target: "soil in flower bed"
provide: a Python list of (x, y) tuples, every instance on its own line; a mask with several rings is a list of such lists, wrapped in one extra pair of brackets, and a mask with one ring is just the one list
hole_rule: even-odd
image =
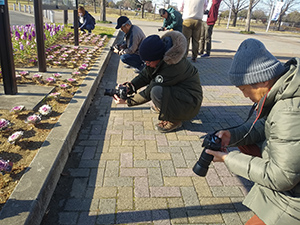
[[(45, 85), (53, 87), (52, 93), (59, 93), (60, 97), (56, 98), (49, 95), (44, 98), (41, 105), (46, 104), (52, 106), (52, 112), (46, 116), (41, 116), (42, 120), (36, 124), (25, 123), (27, 117), (33, 114), (39, 114), (38, 110), (24, 110), (18, 113), (13, 113), (8, 110), (0, 110), (0, 119), (5, 119), (9, 121), (11, 126), (4, 131), (0, 131), (0, 159), (7, 160), (13, 162), (13, 168), (10, 173), (0, 174), (0, 211), (24, 173), (29, 169), (29, 165), (35, 156), (41, 146), (65, 109), (92, 66), (101, 53), (101, 48), (108, 41), (106, 37), (101, 39), (101, 44), (88, 41), (84, 43), (87, 47), (83, 46), (77, 47), (71, 47), (73, 35), (69, 34), (70, 40), (65, 38), (58, 41), (59, 45), (53, 45), (47, 49), (47, 67), (58, 68), (71, 68), (74, 70), (67, 76), (56, 73), (48, 76), (38, 77), (37, 74), (23, 70), (16, 69), (17, 84), (22, 84)], [(8, 137), (17, 131), (23, 131), (23, 135), (21, 139), (12, 144), (8, 142)], [(37, 65), (29, 63), (21, 65), (24, 68), (32, 68)], [(19, 61), (17, 66), (20, 66)], [(0, 84), (2, 80), (0, 77)]]

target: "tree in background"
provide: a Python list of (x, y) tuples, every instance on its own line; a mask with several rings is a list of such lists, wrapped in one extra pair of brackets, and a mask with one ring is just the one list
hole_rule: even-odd
[(106, 21), (106, 0), (100, 0), (100, 21)]
[(246, 32), (250, 32), (251, 17), (253, 8), (258, 4), (260, 0), (249, 0), (249, 4), (248, 9), (246, 22), (245, 29)]
[[(300, 2), (300, 0), (284, 0), (286, 1), (281, 0), (279, 1), (284, 2), (283, 6), (280, 13), (279, 17), (276, 24), (277, 24), (277, 29), (279, 32), (281, 24), (281, 23), (284, 16), (288, 11), (293, 11), (293, 8), (294, 10), (296, 6), (299, 6)], [(271, 9), (273, 4), (276, 4), (276, 0), (272, 1), (273, 0), (264, 0), (265, 5), (266, 5)]]
[(243, 10), (247, 8), (248, 8), (249, 4), (249, 0), (223, 0), (223, 1), (231, 10), (233, 18), (232, 26), (236, 26), (237, 19), (238, 17), (238, 13)]
[(150, 2), (152, 1), (149, 0), (135, 0), (135, 4), (139, 7), (141, 8), (142, 14), (142, 18), (144, 18), (145, 5)]
[(300, 13), (298, 11), (294, 11), (286, 15), (283, 19), (285, 22), (291, 22), (296, 24), (300, 24)]

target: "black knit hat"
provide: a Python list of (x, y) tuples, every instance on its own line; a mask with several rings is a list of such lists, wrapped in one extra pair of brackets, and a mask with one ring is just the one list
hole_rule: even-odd
[(142, 41), (142, 42), (139, 48), (139, 50), (140, 58), (144, 61), (155, 61), (163, 58), (165, 51), (165, 46), (163, 42), (159, 36), (157, 35), (151, 35)]
[(250, 38), (242, 42), (237, 51), (235, 55), (229, 72), (229, 76), (230, 80), (233, 85), (238, 86), (263, 82), (274, 78), (284, 73), (285, 68), (278, 59), (269, 52), (265, 47), (263, 43), (258, 40)]

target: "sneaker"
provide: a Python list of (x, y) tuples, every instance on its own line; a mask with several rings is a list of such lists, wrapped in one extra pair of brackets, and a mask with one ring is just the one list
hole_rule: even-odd
[(206, 53), (204, 54), (203, 55), (202, 53), (201, 58), (206, 58), (204, 57), (208, 58), (210, 55)]
[(123, 67), (128, 69), (132, 67), (129, 65), (123, 65), (125, 66)]
[(162, 121), (156, 125), (156, 130), (157, 130), (162, 133), (165, 133), (173, 131), (181, 127), (182, 126), (182, 122), (181, 121), (177, 122), (163, 121)]
[(81, 34), (85, 34), (87, 32), (83, 31), (80, 31)]
[(153, 105), (153, 107), (152, 105), (150, 109), (151, 111), (151, 112), (159, 114), (160, 112), (160, 111), (157, 107)]

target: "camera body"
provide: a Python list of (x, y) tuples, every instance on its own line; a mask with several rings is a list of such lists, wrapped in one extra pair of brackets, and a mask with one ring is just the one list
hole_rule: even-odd
[(164, 31), (164, 28), (162, 27), (157, 29), (159, 30), (157, 31)]
[(195, 173), (198, 175), (203, 177), (206, 176), (208, 169), (209, 166), (214, 156), (206, 153), (205, 150), (208, 149), (215, 151), (221, 151), (221, 139), (214, 134), (207, 134), (203, 142), (202, 147), (204, 147), (204, 148), (199, 159), (196, 163), (193, 168), (194, 173)]
[(118, 86), (117, 89), (105, 89), (104, 95), (111, 96), (111, 97), (115, 95), (115, 94), (120, 98), (125, 100), (127, 99), (127, 95), (128, 89), (126, 86)]
[(112, 51), (116, 50), (115, 49), (119, 51), (121, 50), (119, 46), (120, 45), (113, 45), (115, 46), (111, 46), (110, 49)]

